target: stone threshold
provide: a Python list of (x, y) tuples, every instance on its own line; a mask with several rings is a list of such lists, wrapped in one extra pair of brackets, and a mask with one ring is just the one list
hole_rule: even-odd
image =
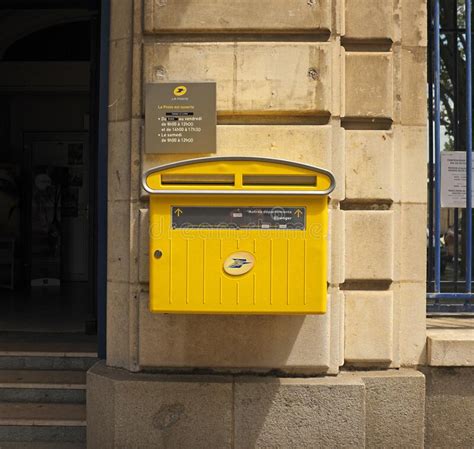
[(450, 367), (474, 367), (474, 317), (434, 317), (432, 318), (427, 318), (427, 366)]

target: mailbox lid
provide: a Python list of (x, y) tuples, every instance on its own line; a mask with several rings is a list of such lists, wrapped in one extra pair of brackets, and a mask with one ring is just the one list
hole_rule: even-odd
[(151, 194), (219, 194), (242, 195), (246, 194), (257, 195), (261, 194), (284, 195), (328, 195), (335, 187), (335, 179), (331, 172), (321, 168), (295, 162), (276, 159), (256, 157), (212, 157), (187, 160), (173, 163), (153, 168), (145, 173), (142, 180), (144, 189)]

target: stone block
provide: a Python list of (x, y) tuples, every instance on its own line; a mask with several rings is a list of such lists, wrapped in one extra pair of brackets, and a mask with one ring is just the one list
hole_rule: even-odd
[(140, 209), (139, 212), (139, 263), (138, 261), (139, 269), (139, 280), (141, 283), (145, 283), (149, 282), (149, 237), (150, 233), (149, 228), (149, 209)]
[(143, 50), (142, 35), (133, 39), (132, 51), (131, 85), (131, 100), (130, 113), (133, 118), (138, 119), (142, 119), (143, 115), (143, 109), (144, 91), (142, 71), (143, 59)]
[(120, 122), (110, 122), (108, 126), (108, 200), (130, 200), (130, 148), (131, 144), (130, 139), (130, 121), (124, 121)]
[(340, 339), (338, 330), (341, 324), (336, 315), (341, 312), (339, 297), (329, 299), (328, 312), (324, 315), (200, 315), (151, 314), (148, 309), (148, 294), (143, 293), (140, 300), (139, 357), (140, 366), (146, 368), (209, 368), (221, 370), (252, 371), (267, 372), (273, 370), (303, 374), (337, 372), (339, 364), (338, 355), (331, 355), (331, 338)]
[(394, 154), (392, 133), (387, 131), (345, 131), (345, 149), (346, 171), (345, 175), (346, 189), (346, 198), (351, 199), (393, 199), (394, 185)]
[(370, 449), (389, 448), (407, 448), (417, 449), (423, 447), (424, 439), (424, 420), (425, 382), (423, 374), (419, 371), (407, 369), (396, 370), (357, 372), (356, 376), (361, 377), (365, 385), (366, 427), (366, 448)]
[(134, 0), (111, 0), (110, 5), (110, 40), (131, 38), (133, 30), (132, 31), (133, 17), (133, 6)]
[(107, 279), (112, 281), (129, 282), (130, 270), (130, 203), (127, 201), (108, 201), (108, 228), (107, 239), (108, 243), (107, 260)]
[(417, 366), (425, 363), (426, 353), (426, 285), (423, 281), (416, 283), (398, 283), (393, 285), (394, 295), (397, 297), (400, 310), (399, 325), (399, 340), (400, 362), (401, 366)]
[[(333, 118), (331, 121), (332, 133), (331, 164), (331, 168), (336, 180), (336, 185), (335, 190), (331, 193), (330, 198), (336, 201), (343, 201), (345, 198), (345, 152), (344, 148), (345, 132), (341, 125), (340, 119)], [(340, 101), (338, 97), (337, 102), (337, 109), (340, 109)], [(340, 96), (338, 91), (336, 97)], [(336, 100), (332, 103), (336, 105)], [(340, 80), (337, 81), (340, 85)]]
[(419, 47), (415, 48), (411, 47), (409, 48), (402, 48), (401, 53), (401, 123), (405, 125), (411, 125), (426, 126), (427, 120), (427, 91), (426, 87), (427, 59), (427, 51), (425, 47)]
[(321, 30), (328, 30), (331, 26), (331, 0), (308, 1), (290, 0), (260, 0), (256, 2), (249, 0), (241, 0), (237, 2), (223, 2), (219, 0), (145, 0), (145, 33), (166, 33), (179, 32), (183, 33), (206, 32), (225, 32), (229, 33), (238, 32), (285, 32), (289, 33), (300, 32), (312, 33)]
[(344, 211), (345, 231), (345, 280), (390, 280), (393, 276), (393, 254), (394, 240), (393, 221), (393, 211), (371, 211), (367, 210), (357, 211)]
[(130, 313), (130, 286), (128, 283), (108, 282), (107, 287), (107, 361), (108, 365), (128, 369), (130, 365), (130, 353), (129, 349), (130, 335), (129, 323)]
[(328, 373), (333, 374), (337, 373), (339, 367), (344, 364), (344, 331), (345, 309), (345, 300), (343, 292), (336, 288), (329, 288), (329, 299), (331, 302), (331, 319), (330, 317), (331, 333), (330, 341), (331, 347), (331, 365), (335, 366), (329, 368)]
[(331, 101), (331, 45), (327, 43), (269, 43), (265, 42), (223, 43), (145, 43), (144, 54), (144, 83), (179, 80), (198, 81), (217, 81), (217, 108), (220, 114), (240, 113), (242, 114), (290, 112), (300, 115), (307, 113), (329, 112)]
[(340, 284), (344, 282), (344, 212), (337, 208), (330, 208), (328, 213), (329, 219), (328, 246), (328, 253), (330, 257), (328, 261), (328, 283), (335, 285)]
[(104, 362), (99, 362), (89, 370), (87, 376), (87, 387), (86, 392), (87, 396), (86, 403), (88, 404), (87, 413), (88, 420), (87, 433), (87, 440), (91, 449), (115, 449), (114, 420), (115, 420), (114, 411), (114, 388), (113, 384), (107, 377), (96, 374), (102, 366)]
[(401, 0), (402, 16), (401, 24), (402, 30), (402, 46), (427, 46), (427, 0)]
[(397, 138), (397, 147), (398, 151), (397, 158), (399, 161), (399, 168), (400, 172), (398, 175), (400, 192), (399, 193), (400, 201), (407, 203), (426, 203), (427, 199), (427, 183), (425, 177), (419, 175), (425, 172), (428, 163), (427, 146), (427, 131), (425, 126), (416, 127), (408, 126), (402, 126), (396, 128)]
[(110, 46), (110, 52), (109, 99), (108, 118), (110, 122), (129, 120), (131, 116), (131, 111), (132, 81), (132, 38), (128, 39), (120, 39), (111, 41)]
[[(164, 448), (197, 449), (219, 448), (228, 449), (232, 448), (232, 380), (226, 377), (182, 376), (134, 374), (107, 368), (100, 362), (88, 372), (88, 410), (102, 410), (110, 416), (100, 416), (98, 423), (89, 423), (88, 436), (88, 447), (95, 448), (112, 447), (116, 449), (141, 449)], [(113, 403), (110, 407), (104, 408), (101, 404), (105, 401)], [(103, 393), (111, 389), (111, 395), (105, 399)], [(107, 442), (105, 446), (99, 445), (103, 441)]]
[(331, 139), (331, 126), (291, 125), (220, 125), (217, 132), (217, 152), (219, 156), (229, 156), (233, 155), (246, 156), (258, 156), (285, 159), (331, 169), (331, 154), (332, 150)]
[(141, 160), (143, 156), (142, 151), (143, 146), (142, 141), (142, 137), (143, 121), (140, 119), (132, 119), (131, 122), (130, 156), (130, 198), (137, 201), (140, 197), (142, 191), (141, 180), (142, 175), (141, 166)]
[[(332, 153), (332, 127), (323, 125), (318, 126), (302, 125), (217, 125), (217, 156), (257, 156), (284, 159), (305, 163), (328, 169), (332, 169), (331, 157)], [(208, 154), (174, 155), (150, 154), (142, 155), (142, 170), (145, 171), (155, 166), (183, 159), (206, 156), (212, 156)]]
[(345, 52), (344, 114), (345, 117), (391, 118), (393, 113), (393, 78), (392, 57), (391, 53), (379, 52)]
[(393, 292), (389, 291), (345, 291), (345, 360), (348, 362), (363, 363), (380, 362), (388, 364), (392, 362), (394, 355), (393, 347), (394, 341), (393, 319), (394, 315), (394, 307)]
[(236, 449), (295, 448), (308, 449), (317, 447), (326, 448), (363, 448), (365, 439), (364, 430), (365, 413), (364, 406), (364, 386), (360, 380), (347, 377), (331, 378), (295, 379), (256, 378), (242, 379), (235, 382), (234, 405), (235, 432), (234, 441)]
[(454, 367), (459, 366), (474, 367), (474, 327), (467, 329), (430, 329), (427, 333), (427, 363), (431, 366), (449, 366)]
[(392, 39), (393, 29), (393, 0), (345, 0), (344, 22), (345, 26), (344, 37), (352, 39), (369, 40), (388, 39)]
[(474, 368), (440, 368), (422, 367), (421, 371), (426, 375), (426, 416), (425, 447), (446, 449), (455, 448), (471, 448), (474, 440), (474, 427), (471, 420), (474, 415)]
[(394, 211), (396, 215), (397, 242), (396, 249), (398, 253), (395, 257), (396, 263), (394, 279), (401, 281), (412, 282), (418, 281), (424, 282), (426, 279), (426, 231), (427, 209), (425, 204), (403, 204), (394, 206)]

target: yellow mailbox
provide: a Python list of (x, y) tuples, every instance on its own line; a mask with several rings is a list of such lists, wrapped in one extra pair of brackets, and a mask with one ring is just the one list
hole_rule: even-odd
[(334, 177), (329, 171), (301, 163), (258, 157), (213, 157), (182, 161), (153, 168), (143, 175), (143, 188), (150, 193), (150, 311), (164, 313), (297, 314), (317, 314), (326, 312), (327, 280), (327, 251), (328, 195), (335, 187)]

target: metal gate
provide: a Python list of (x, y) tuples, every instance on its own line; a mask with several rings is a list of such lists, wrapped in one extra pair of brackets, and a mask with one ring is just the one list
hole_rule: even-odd
[[(428, 80), (429, 116), (428, 213), (427, 248), (428, 254), (427, 277), (428, 313), (461, 313), (474, 312), (474, 297), (472, 290), (472, 194), (465, 194), (472, 191), (472, 9), (471, 0), (431, 0), (428, 4), (429, 11), (428, 30)], [(448, 185), (447, 177), (441, 184), (442, 173), (451, 173), (445, 162), (450, 159), (460, 161), (457, 190), (453, 187), (454, 196), (465, 197), (460, 204), (441, 203)], [(460, 191), (464, 188), (464, 194)]]

